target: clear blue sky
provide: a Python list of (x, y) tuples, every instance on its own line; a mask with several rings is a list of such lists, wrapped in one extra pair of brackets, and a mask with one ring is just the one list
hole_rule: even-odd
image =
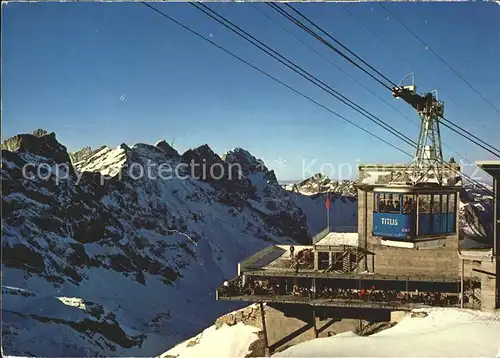
[[(3, 7), (2, 30), (2, 91), (3, 137), (32, 131), (40, 127), (56, 132), (60, 141), (72, 151), (87, 145), (91, 146), (148, 143), (175, 138), (175, 146), (180, 152), (207, 142), (218, 154), (235, 147), (242, 147), (266, 161), (281, 180), (298, 179), (302, 176), (302, 161), (317, 163), (309, 168), (318, 172), (322, 163), (332, 163), (335, 171), (327, 170), (326, 174), (336, 177), (339, 164), (407, 162), (405, 156), (302, 98), (184, 30), (141, 4), (133, 3), (10, 3)], [(439, 89), (439, 99), (445, 101), (445, 115), (490, 143), (499, 146), (500, 122), (499, 115), (414, 38), (377, 3), (308, 3), (294, 5), (397, 84), (409, 72), (415, 72), (418, 92)], [(421, 3), (385, 4), (496, 106), (500, 109), (500, 5), (493, 3), (468, 2), (464, 3)], [(208, 4), (214, 9), (412, 138), (418, 137), (417, 127), (277, 26), (248, 4), (242, 3)], [(158, 8), (198, 31), (378, 135), (408, 150), (400, 141), (204, 15), (189, 4), (153, 4)], [(281, 23), (348, 73), (415, 121), (418, 115), (400, 100), (393, 99), (388, 91), (326, 47), (281, 17), (266, 5), (261, 3), (255, 5)], [(442, 127), (443, 142), (472, 161), (494, 157)], [(345, 11), (344, 6), (381, 37), (376, 37)], [(405, 62), (385, 44), (396, 49), (409, 63)], [(445, 157), (458, 156), (445, 147)], [(480, 124), (469, 115), (474, 114)]]

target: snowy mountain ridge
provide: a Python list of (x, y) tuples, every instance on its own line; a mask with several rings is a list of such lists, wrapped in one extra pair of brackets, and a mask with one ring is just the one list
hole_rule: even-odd
[[(207, 163), (216, 163), (225, 170), (239, 159), (233, 155), (223, 160), (206, 145), (176, 155), (160, 141), (157, 146), (142, 144), (113, 148), (103, 147), (73, 165), (65, 147), (58, 143), (53, 132), (40, 135), (23, 134), (7, 140), (2, 147), (2, 248), (3, 350), (8, 355), (67, 356), (122, 355), (151, 356), (159, 353), (206, 327), (222, 314), (239, 305), (215, 301), (213, 292), (222, 281), (236, 275), (236, 262), (272, 243), (309, 242), (307, 217), (289, 194), (273, 179), (275, 175), (264, 168), (245, 171), (235, 179), (229, 177), (229, 172), (201, 175), (197, 170)], [(178, 172), (166, 179), (161, 176), (160, 169), (178, 167)]]
[(297, 183), (284, 184), (285, 189), (305, 195), (316, 195), (328, 192), (329, 193), (335, 193), (344, 196), (357, 197), (357, 190), (355, 187), (355, 182), (350, 180), (343, 180), (339, 181), (331, 179), (326, 175), (321, 173), (317, 173), (311, 177)]

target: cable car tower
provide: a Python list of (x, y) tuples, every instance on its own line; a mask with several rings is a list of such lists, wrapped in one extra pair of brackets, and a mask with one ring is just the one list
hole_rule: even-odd
[(457, 235), (457, 224), (458, 192), (456, 184), (445, 179), (442, 146), (439, 123), (444, 111), (444, 104), (431, 92), (422, 95), (417, 94), (415, 85), (404, 86), (400, 84), (392, 89), (393, 97), (402, 99), (416, 110), (421, 119), (420, 130), (415, 154), (413, 160), (402, 170), (392, 174), (389, 181), (374, 188), (373, 228), (372, 235), (388, 240), (401, 240), (417, 244), (421, 241), (433, 241), (437, 243), (443, 238), (450, 236)]
[[(444, 112), (444, 104), (437, 99), (437, 90), (435, 97), (431, 91), (424, 95), (416, 94), (416, 85), (402, 86), (400, 85), (392, 89), (393, 97), (402, 99), (413, 107), (418, 113), (421, 119), (420, 130), (415, 156), (406, 169), (401, 172), (393, 179), (391, 184), (398, 185), (427, 185), (431, 184), (438, 185), (443, 185), (443, 160), (442, 145), (439, 124), (439, 118), (443, 116)], [(409, 181), (406, 177), (409, 168), (410, 172)], [(406, 77), (413, 74), (412, 73), (403, 78), (402, 83)]]

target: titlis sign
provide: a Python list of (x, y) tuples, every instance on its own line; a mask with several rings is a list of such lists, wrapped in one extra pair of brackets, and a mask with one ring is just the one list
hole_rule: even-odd
[(381, 223), (384, 225), (396, 226), (399, 225), (398, 220), (397, 218), (381, 218)]

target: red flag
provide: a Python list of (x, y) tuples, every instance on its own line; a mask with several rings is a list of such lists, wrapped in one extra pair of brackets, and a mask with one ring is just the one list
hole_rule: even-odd
[(331, 209), (330, 208), (330, 202), (328, 192), (326, 195), (326, 200), (325, 205), (327, 210)]

